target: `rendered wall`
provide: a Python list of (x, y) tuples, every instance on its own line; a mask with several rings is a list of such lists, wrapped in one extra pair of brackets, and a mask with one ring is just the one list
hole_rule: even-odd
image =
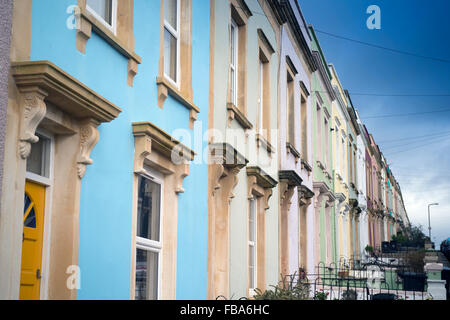
[[(213, 49), (214, 59), (214, 119), (211, 126), (218, 131), (214, 142), (227, 142), (249, 160), (248, 166), (258, 166), (273, 178), (277, 179), (278, 159), (278, 154), (274, 152), (269, 159), (265, 149), (257, 147), (255, 137), (257, 123), (258, 69), (258, 28), (262, 29), (268, 40), (276, 52), (271, 56), (270, 65), (270, 125), (272, 129), (277, 129), (278, 81), (278, 64), (279, 58), (277, 32), (264, 14), (256, 14), (263, 12), (258, 0), (245, 1), (253, 15), (248, 20), (246, 57), (247, 61), (247, 92), (246, 99), (247, 118), (253, 125), (253, 129), (247, 131), (248, 137), (242, 128), (236, 121), (232, 121), (228, 128), (227, 99), (228, 88), (227, 84), (229, 77), (229, 22), (230, 2), (226, 0), (216, 0), (214, 11), (215, 24), (214, 29), (215, 45)], [(248, 263), (248, 217), (247, 174), (244, 166), (238, 174), (238, 183), (233, 191), (234, 197), (230, 203), (230, 297), (239, 298), (247, 295)], [(269, 203), (269, 208), (266, 212), (266, 233), (266, 286), (277, 284), (278, 280), (278, 187), (274, 187)], [(272, 136), (270, 143), (277, 148), (277, 136)]]
[[(76, 0), (33, 1), (33, 18), (31, 60), (49, 60), (124, 110), (117, 119), (99, 127), (100, 139), (92, 153), (93, 165), (89, 166), (82, 182), (80, 212), (80, 224), (79, 263), (81, 270), (81, 288), (78, 292), (78, 299), (130, 299), (130, 292), (131, 236), (132, 191), (134, 147), (131, 123), (137, 121), (151, 121), (170, 134), (176, 129), (183, 128), (188, 129), (188, 110), (169, 95), (162, 110), (157, 105), (157, 88), (155, 79), (157, 75), (160, 45), (160, 1), (134, 0), (134, 23), (135, 51), (143, 58), (132, 88), (127, 85), (127, 59), (94, 32), (87, 43), (86, 54), (79, 53), (75, 46), (76, 30), (67, 28), (66, 21), (69, 16), (65, 11), (69, 6), (76, 4)], [(177, 298), (202, 299), (206, 298), (206, 246), (207, 166), (203, 164), (191, 164), (189, 175), (184, 181), (185, 193), (179, 197), (178, 229)], [(193, 0), (193, 75), (194, 103), (201, 109), (196, 126), (203, 126), (199, 130), (206, 130), (208, 126), (208, 67), (209, 39), (208, 35), (209, 15), (209, 2), (200, 0)], [(201, 155), (206, 145), (204, 141), (200, 144), (189, 146)]]
[(6, 125), (6, 112), (8, 100), (8, 80), (10, 56), (11, 32), (13, 8), (13, 0), (1, 0), (0, 3), (0, 193), (1, 193), (3, 177), (3, 161), (5, 137)]

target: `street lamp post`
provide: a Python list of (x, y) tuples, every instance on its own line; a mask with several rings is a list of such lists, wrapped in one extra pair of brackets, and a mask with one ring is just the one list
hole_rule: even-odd
[(431, 231), (430, 216), (430, 206), (437, 205), (439, 205), (439, 203), (431, 203), (433, 204), (428, 204), (428, 215), (429, 229), (428, 227), (429, 231), (429, 238), (431, 242)]

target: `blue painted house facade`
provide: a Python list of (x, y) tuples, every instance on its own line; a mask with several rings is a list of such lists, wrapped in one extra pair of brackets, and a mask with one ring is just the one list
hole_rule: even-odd
[[(14, 31), (11, 53), (11, 97), (8, 109), (7, 141), (15, 141), (6, 149), (4, 181), (18, 180), (16, 187), (2, 193), (2, 199), (18, 199), (2, 207), (3, 219), (14, 219), (13, 228), (0, 232), (2, 240), (10, 243), (12, 251), (1, 250), (0, 264), (8, 271), (0, 280), (4, 298), (31, 297), (45, 299), (206, 299), (208, 168), (202, 157), (208, 145), (202, 134), (208, 129), (209, 57), (209, 0), (150, 0), (66, 0), (58, 1), (36, 0), (17, 4), (14, 9)], [(43, 257), (25, 266), (20, 257), (28, 249)], [(25, 282), (26, 270), (38, 267), (40, 278), (29, 283)], [(26, 221), (34, 219), (35, 224), (23, 225), (23, 213)], [(28, 241), (39, 244), (33, 248), (23, 245)], [(33, 239), (26, 238), (27, 230), (33, 232)], [(30, 204), (22, 213), (25, 190), (25, 205)]]

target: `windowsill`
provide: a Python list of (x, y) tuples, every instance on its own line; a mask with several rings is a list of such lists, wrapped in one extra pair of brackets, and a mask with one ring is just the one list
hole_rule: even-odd
[(289, 142), (287, 142), (286, 145), (288, 153), (289, 153), (293, 154), (296, 159), (302, 158), (301, 157), (301, 155), (299, 151)]
[(260, 133), (256, 134), (256, 139), (258, 146), (258, 147), (262, 146), (267, 150), (269, 154), (272, 154), (274, 152), (274, 148), (273, 147)]
[(136, 64), (141, 64), (142, 60), (141, 57), (131, 50), (110, 30), (100, 21), (85, 8), (80, 8), (80, 13), (81, 17), (89, 22), (92, 26), (95, 32), (122, 54), (129, 59), (132, 59)]
[(163, 77), (157, 77), (156, 82), (158, 86), (162, 86), (166, 89), (167, 89), (168, 93), (187, 108), (187, 109), (192, 110), (199, 114), (200, 110), (196, 105), (195, 105), (180, 92), (170, 81)]
[(321, 161), (320, 160), (316, 160), (316, 162), (319, 168), (323, 170), (325, 169), (325, 167)]
[(302, 170), (303, 168), (305, 169), (309, 172), (312, 172), (313, 169), (312, 168), (306, 160), (302, 159), (301, 162), (302, 166)]
[(253, 125), (251, 123), (238, 107), (236, 106), (232, 103), (228, 103), (227, 105), (229, 126), (230, 125), (232, 120), (236, 120), (240, 125), (243, 129), (252, 129)]

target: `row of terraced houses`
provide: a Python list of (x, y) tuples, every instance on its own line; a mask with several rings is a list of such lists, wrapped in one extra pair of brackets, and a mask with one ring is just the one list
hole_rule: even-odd
[(337, 264), (350, 259), (364, 259), (366, 246), (376, 247), (409, 227), (401, 190), (375, 140), (362, 121), (348, 91), (339, 79), (339, 72), (323, 52), (313, 26), (308, 25), (297, 0), (15, 0), (1, 15), (9, 17), (11, 31), (1, 45), (9, 65), (4, 76), (8, 88), (1, 91), (1, 101), (7, 105), (1, 143), (4, 148), (0, 220), (0, 299), (208, 299), (252, 296), (257, 288), (263, 290), (301, 269), (312, 275), (317, 264)]

